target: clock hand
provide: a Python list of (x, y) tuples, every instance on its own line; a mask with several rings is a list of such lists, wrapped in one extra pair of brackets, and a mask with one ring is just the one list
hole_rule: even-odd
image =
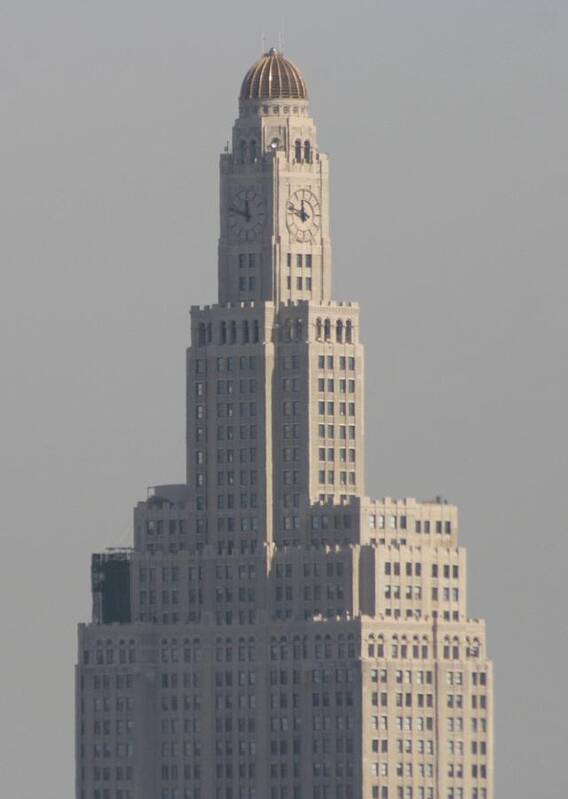
[(250, 221), (250, 216), (249, 202), (247, 198), (245, 201), (245, 214), (244, 214), (247, 221)]
[(249, 215), (247, 212), (233, 207), (229, 207), (229, 212), (238, 214), (239, 215), (246, 217), (248, 221)]
[(289, 204), (288, 210), (292, 212), (296, 215), (299, 216), (302, 221), (309, 219), (309, 215), (303, 207), (303, 201), (302, 204), (302, 208), (297, 210), (293, 204)]

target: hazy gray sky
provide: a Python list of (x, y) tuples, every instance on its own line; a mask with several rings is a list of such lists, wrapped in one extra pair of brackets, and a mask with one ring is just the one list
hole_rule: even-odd
[(367, 353), (368, 494), (429, 498), (441, 492), (461, 508), (461, 542), (468, 547), (470, 613), (488, 619), (489, 651), (496, 664), (497, 799), (538, 799), (567, 795), (566, 618), (566, 526), (567, 409), (568, 3), (564, 0), (351, 0), (347, 3), (301, 2), (251, 2), (2, 0), (0, 4), (0, 357), (0, 484), (2, 489), (0, 793), (11, 799), (65, 799), (73, 793), (73, 672), (76, 622), (90, 618), (89, 563), (90, 552), (130, 542), (131, 508), (150, 484), (184, 479), (184, 349), (188, 342), (188, 307), (216, 299), (217, 161), (232, 126), (241, 77), (259, 54), (262, 31), (271, 45), (283, 25), (286, 52), (305, 72), (322, 147), (331, 154), (335, 298), (360, 300)]

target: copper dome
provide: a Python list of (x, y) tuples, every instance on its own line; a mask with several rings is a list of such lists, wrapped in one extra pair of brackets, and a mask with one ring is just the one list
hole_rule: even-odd
[(303, 77), (298, 68), (287, 59), (275, 48), (271, 48), (248, 70), (242, 83), (240, 95), (240, 100), (291, 99), (305, 100), (308, 96), (306, 84)]

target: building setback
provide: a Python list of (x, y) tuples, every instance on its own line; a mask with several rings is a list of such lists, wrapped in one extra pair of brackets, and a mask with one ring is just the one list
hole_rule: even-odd
[(332, 301), (328, 157), (320, 151), (302, 73), (277, 50), (270, 50), (246, 73), (230, 145), (220, 158), (220, 226), (217, 305), (191, 308), (191, 345), (187, 351), (187, 476), (184, 484), (155, 486), (134, 511), (134, 548), (96, 554), (92, 561), (93, 620), (80, 625), (76, 677), (76, 799), (493, 799), (492, 666), (486, 655), (484, 622), (466, 616), (466, 551), (458, 545), (458, 510), (440, 497), (428, 502), (367, 498), (364, 477), (364, 358), (357, 303)]

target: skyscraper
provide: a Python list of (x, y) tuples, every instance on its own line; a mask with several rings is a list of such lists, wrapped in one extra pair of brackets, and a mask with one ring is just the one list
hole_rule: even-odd
[(492, 670), (486, 655), (484, 622), (466, 617), (466, 553), (458, 544), (457, 509), (439, 497), (430, 502), (367, 498), (364, 479), (364, 359), (357, 304), (332, 301), (328, 157), (320, 152), (303, 75), (283, 54), (271, 49), (244, 75), (231, 145), (220, 159), (220, 227), (217, 305), (191, 308), (191, 345), (187, 352), (187, 476), (184, 484), (156, 486), (134, 510), (134, 548), (95, 555), (92, 562), (93, 621), (80, 625), (76, 691), (77, 799), (493, 799)]

